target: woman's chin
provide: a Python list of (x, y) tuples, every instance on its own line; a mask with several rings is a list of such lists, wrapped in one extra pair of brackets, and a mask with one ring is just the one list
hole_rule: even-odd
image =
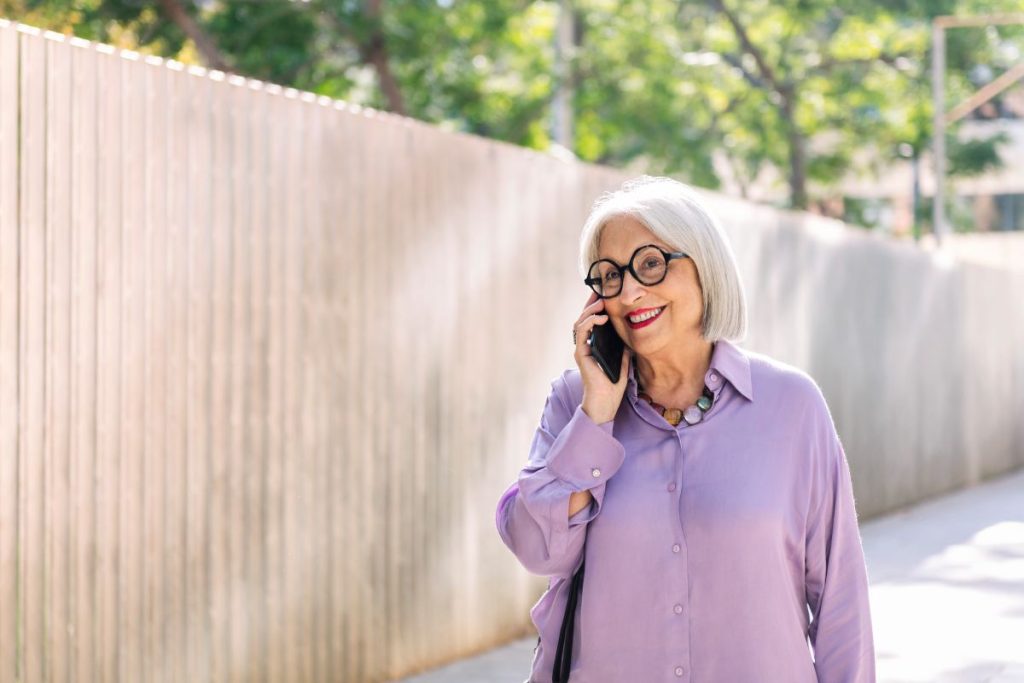
[(661, 335), (636, 335), (635, 333), (630, 335), (630, 339), (626, 341), (626, 345), (630, 347), (634, 352), (643, 355), (664, 346), (665, 340), (661, 339)]

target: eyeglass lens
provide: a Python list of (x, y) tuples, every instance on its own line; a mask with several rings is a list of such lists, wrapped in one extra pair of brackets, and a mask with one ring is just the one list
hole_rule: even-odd
[[(666, 262), (661, 252), (654, 247), (648, 247), (636, 253), (632, 261), (632, 266), (637, 275), (640, 282), (646, 285), (656, 284), (662, 280), (666, 271)], [(608, 297), (615, 296), (621, 290), (622, 276), (615, 264), (607, 260), (601, 260), (594, 263), (590, 270), (589, 277), (598, 280), (592, 286), (599, 295)]]

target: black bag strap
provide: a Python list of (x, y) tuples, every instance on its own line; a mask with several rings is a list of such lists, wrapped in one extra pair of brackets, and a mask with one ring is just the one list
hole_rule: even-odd
[(575, 573), (572, 579), (558, 642), (555, 655), (552, 683), (568, 683), (572, 657), (575, 615), (582, 586), (585, 563), (581, 563), (580, 567)]
[[(567, 600), (555, 656), (552, 678), (552, 683), (568, 683), (571, 666), (571, 660), (573, 648), (573, 639), (575, 631), (575, 616), (582, 589), (584, 570), (584, 562), (581, 562), (580, 566), (573, 575)], [(573, 393), (576, 407), (580, 405), (583, 399), (582, 384)], [(569, 382), (569, 388), (573, 390), (573, 384)]]

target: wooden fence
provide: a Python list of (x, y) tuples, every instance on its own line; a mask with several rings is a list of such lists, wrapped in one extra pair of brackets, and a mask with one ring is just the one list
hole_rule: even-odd
[[(314, 96), (0, 22), (0, 681), (383, 681), (531, 633), (528, 611), (544, 582), (525, 573), (501, 544), (492, 520), (498, 498), (524, 461), (551, 379), (572, 363), (570, 327), (587, 295), (574, 270), (578, 232), (592, 199), (628, 177), (620, 171), (584, 165)], [(876, 281), (860, 284), (877, 293), (898, 269), (908, 286), (940, 293), (958, 286), (922, 255), (803, 218), (708, 195), (726, 219), (751, 289), (754, 320), (751, 347), (777, 352), (821, 377), (841, 427), (849, 430), (860, 407), (886, 390), (885, 370), (913, 357), (903, 332), (833, 324), (870, 311), (842, 300), (864, 294), (851, 264), (874, 263)], [(939, 376), (952, 357), (964, 371), (945, 383), (903, 384), (899, 393), (932, 401), (905, 407), (899, 420), (871, 411), (848, 443), (863, 515), (895, 506), (1024, 463), (1022, 430), (993, 413), (977, 432), (948, 441), (948, 412), (928, 413), (929, 405), (965, 396), (986, 405), (1024, 406), (1023, 314), (965, 313), (963, 297), (942, 310), (933, 300), (912, 318), (917, 330), (942, 332), (920, 370)], [(957, 333), (968, 324), (999, 324), (1008, 333), (971, 367)], [(886, 473), (887, 458), (938, 464), (967, 452), (971, 465), (920, 477), (904, 465)], [(1011, 285), (1002, 272), (986, 272), (971, 291), (982, 299)], [(839, 349), (860, 355), (850, 367), (818, 329), (844, 330)], [(867, 344), (887, 333), (892, 345), (876, 368)], [(921, 429), (902, 439), (883, 438), (903, 423)]]

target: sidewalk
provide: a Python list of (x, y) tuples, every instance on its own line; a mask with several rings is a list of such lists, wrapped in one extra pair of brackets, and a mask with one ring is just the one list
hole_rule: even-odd
[[(879, 683), (1024, 683), (1024, 469), (1014, 474), (917, 505), (884, 517), (860, 524), (871, 585), (871, 603)], [(536, 637), (531, 637), (431, 672), (405, 679), (399, 683), (524, 683), (527, 679)]]

